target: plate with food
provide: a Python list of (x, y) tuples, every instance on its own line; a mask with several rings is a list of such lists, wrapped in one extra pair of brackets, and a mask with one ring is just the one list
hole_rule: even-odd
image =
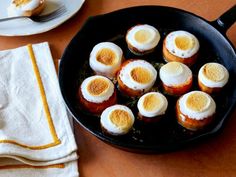
[(105, 142), (122, 149), (137, 152), (162, 152), (174, 150), (204, 139), (220, 131), (234, 107), (236, 100), (236, 58), (235, 49), (225, 35), (227, 30), (235, 22), (236, 6), (232, 7), (215, 21), (209, 22), (194, 14), (175, 8), (159, 6), (139, 6), (120, 10), (106, 14), (89, 18), (82, 28), (71, 41), (65, 50), (59, 68), (59, 81), (62, 95), (69, 110), (77, 122), (94, 135)]
[(1, 9), (0, 19), (9, 17), (27, 15), (27, 16), (38, 15), (42, 15), (47, 14), (65, 5), (66, 12), (62, 14), (56, 18), (46, 22), (40, 23), (31, 21), (30, 19), (25, 18), (21, 19), (17, 19), (1, 22), (0, 29), (0, 36), (24, 36), (36, 34), (45, 32), (50, 30), (58, 26), (73, 16), (80, 9), (84, 2), (84, 0), (74, 0), (70, 1), (56, 0), (5, 0), (1, 2), (0, 11)]

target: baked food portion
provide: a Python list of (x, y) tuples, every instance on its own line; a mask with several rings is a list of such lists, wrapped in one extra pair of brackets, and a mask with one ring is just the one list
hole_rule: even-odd
[(185, 64), (189, 66), (193, 65), (195, 63), (198, 56), (199, 51), (199, 47), (200, 47), (198, 39), (192, 34), (186, 31), (184, 31), (178, 30), (180, 31), (175, 31), (168, 34), (165, 39), (163, 43), (163, 56), (164, 58), (167, 62), (174, 61), (180, 62)]
[(45, 6), (45, 0), (12, 0), (10, 5), (7, 10), (8, 10), (8, 16), (12, 17), (15, 16), (32, 16), (39, 15), (43, 10)]
[(104, 133), (111, 135), (123, 135), (128, 133), (132, 128), (135, 120), (134, 116), (132, 112), (127, 106), (121, 105), (114, 105), (112, 106), (107, 108), (102, 112), (100, 121), (101, 127)]
[(94, 46), (90, 54), (89, 60), (89, 64), (93, 71), (97, 74), (105, 76), (110, 78), (114, 78), (122, 62), (123, 57), (123, 53), (121, 48), (117, 45), (111, 42), (101, 42)]
[(212, 121), (216, 112), (216, 104), (212, 97), (208, 94), (204, 92), (200, 91), (193, 91), (184, 95), (178, 99), (176, 106), (176, 110), (177, 120), (179, 124), (188, 129), (193, 130), (198, 130), (203, 128), (210, 124)]
[(139, 113), (138, 114), (138, 118), (143, 121), (146, 122), (158, 122), (165, 113), (168, 105), (168, 102), (165, 96), (162, 94), (158, 92), (150, 92), (145, 94), (138, 100), (138, 101), (137, 105)]
[(146, 24), (140, 24), (130, 28), (127, 32), (126, 37), (126, 42), (130, 51), (136, 55), (143, 55), (152, 52), (159, 42), (160, 38), (160, 34), (158, 30), (154, 27), (150, 25)]
[(133, 97), (140, 96), (150, 90), (154, 84), (156, 80), (157, 75), (157, 71), (155, 69), (151, 64), (144, 60), (138, 60), (140, 59), (135, 60), (131, 59), (126, 61), (122, 64), (121, 68), (118, 73), (117, 78), (119, 89), (124, 95)]
[(192, 85), (193, 79), (192, 72), (187, 65), (184, 64), (179, 62), (169, 62), (160, 68), (159, 73), (160, 78), (162, 82), (163, 88), (168, 94), (178, 96), (183, 94), (189, 91)]
[(213, 63), (213, 62), (211, 63), (207, 63), (200, 68), (198, 75), (198, 84), (200, 89), (205, 92), (210, 93), (208, 94), (215, 93), (221, 91), (223, 87), (227, 84), (229, 78), (229, 74), (227, 69), (222, 65), (218, 63)]
[(82, 108), (86, 111), (93, 114), (94, 115), (100, 115), (104, 109), (112, 105), (116, 104), (117, 100), (116, 95), (116, 91), (113, 83), (107, 78), (103, 76), (101, 76), (95, 75), (97, 76), (92, 76), (85, 79), (82, 83), (78, 92), (79, 100), (80, 103)]

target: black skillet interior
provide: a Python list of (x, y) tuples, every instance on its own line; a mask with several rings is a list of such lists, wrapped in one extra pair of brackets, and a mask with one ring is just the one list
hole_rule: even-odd
[[(61, 62), (59, 72), (59, 78), (60, 86), (66, 105), (76, 120), (87, 130), (102, 140), (108, 143), (123, 149), (131, 151), (146, 152), (160, 152), (174, 150), (183, 146), (202, 139), (208, 135), (212, 135), (219, 131), (234, 106), (236, 97), (236, 59), (235, 50), (225, 36), (221, 33), (207, 21), (195, 15), (178, 9), (158, 6), (141, 6), (124, 9), (107, 14), (89, 18), (85, 24), (72, 40), (64, 52)], [(99, 118), (88, 115), (79, 107), (77, 99), (77, 91), (83, 79), (93, 74), (88, 65), (89, 55), (94, 45), (100, 42), (107, 41), (112, 41), (121, 47), (124, 53), (125, 59), (136, 58), (142, 58), (154, 64), (165, 63), (163, 59), (161, 50), (164, 37), (170, 32), (175, 30), (186, 30), (196, 35), (200, 42), (200, 55), (196, 64), (191, 67), (194, 75), (194, 85), (192, 90), (198, 90), (196, 83), (196, 76), (199, 69), (205, 62), (215, 61), (223, 64), (230, 71), (230, 79), (228, 84), (222, 94), (214, 96), (217, 106), (217, 114), (216, 118), (209, 128), (198, 132), (189, 131), (182, 127), (176, 122), (175, 113), (175, 105), (177, 98), (166, 95), (168, 99), (169, 103), (168, 109), (165, 117), (162, 121), (152, 124), (145, 124), (136, 120), (133, 130), (127, 135), (118, 137), (104, 135), (101, 130), (99, 122)], [(124, 36), (129, 28), (138, 24), (149, 24), (157, 28), (161, 35), (161, 39), (155, 51), (148, 55), (141, 57), (136, 56), (130, 53), (125, 42)], [(136, 105), (129, 105), (136, 114)], [(118, 102), (122, 104), (122, 99)], [(160, 83), (158, 79), (157, 85)]]

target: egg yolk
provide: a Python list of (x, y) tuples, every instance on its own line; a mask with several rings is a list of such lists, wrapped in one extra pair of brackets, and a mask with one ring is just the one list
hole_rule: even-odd
[(175, 43), (176, 47), (182, 50), (187, 50), (192, 48), (193, 46), (193, 41), (190, 37), (186, 36), (177, 36), (175, 39)]
[(91, 81), (90, 82), (87, 87), (88, 90), (91, 95), (98, 96), (100, 95), (108, 89), (109, 85), (109, 84), (106, 80), (99, 78), (97, 78)]
[(207, 98), (208, 97), (200, 93), (194, 93), (190, 95), (189, 95), (186, 102), (186, 106), (191, 110), (198, 112), (200, 112), (204, 110), (208, 107), (209, 99)]
[(145, 84), (150, 82), (152, 77), (150, 71), (149, 71), (145, 68), (141, 67), (137, 67), (133, 69), (132, 68), (131, 74), (131, 78), (132, 76), (133, 80), (139, 83)]
[(154, 111), (160, 108), (162, 101), (158, 96), (154, 94), (149, 94), (151, 95), (147, 95), (144, 99), (143, 104), (144, 109), (147, 111)]
[(112, 111), (109, 117), (112, 123), (118, 127), (123, 128), (124, 128), (132, 124), (132, 120), (128, 112), (123, 110), (118, 109), (113, 111)]
[(147, 30), (140, 30), (136, 32), (134, 37), (137, 42), (141, 43), (145, 43), (149, 41), (151, 37), (151, 33)]
[(220, 67), (220, 65), (212, 63), (210, 64), (205, 65), (204, 69), (203, 70), (203, 74), (210, 80), (217, 82), (221, 81), (224, 77), (224, 71), (222, 67)]
[(99, 50), (96, 56), (97, 60), (98, 61), (104, 64), (105, 65), (111, 65), (115, 64), (116, 60), (116, 55), (113, 50), (112, 50), (108, 48), (104, 48), (100, 50)]

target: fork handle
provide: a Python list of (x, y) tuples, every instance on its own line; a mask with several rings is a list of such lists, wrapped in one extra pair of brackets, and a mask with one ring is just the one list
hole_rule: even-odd
[(12, 20), (16, 19), (25, 18), (29, 18), (26, 16), (15, 16), (17, 17), (12, 17), (4, 18), (0, 19), (0, 22)]

